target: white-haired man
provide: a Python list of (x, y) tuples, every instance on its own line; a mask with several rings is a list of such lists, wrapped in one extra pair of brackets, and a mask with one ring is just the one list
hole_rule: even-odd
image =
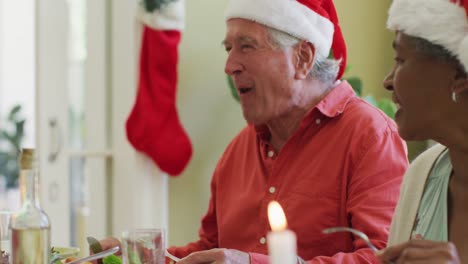
[[(377, 248), (385, 248), (389, 227), (398, 196), (401, 179), (407, 165), (405, 144), (399, 137), (394, 122), (381, 112), (357, 97), (348, 83), (340, 80), (346, 65), (346, 49), (333, 3), (329, 0), (231, 0), (228, 6), (226, 19), (227, 31), (223, 42), (227, 53), (225, 71), (233, 80), (239, 96), (243, 114), (248, 124), (230, 143), (216, 167), (211, 184), (211, 197), (208, 211), (202, 220), (199, 232), (200, 239), (183, 247), (172, 247), (168, 251), (183, 259), (178, 263), (268, 263), (266, 234), (271, 230), (267, 218), (267, 204), (273, 200), (279, 201), (285, 212), (289, 228), (297, 234), (298, 257), (313, 263), (376, 263), (376, 258), (364, 241), (348, 233), (323, 234), (322, 230), (329, 227), (344, 226), (358, 229), (366, 233)], [(334, 58), (328, 58), (331, 50)]]
[[(283, 207), (290, 227), (298, 236), (298, 256), (313, 262), (359, 263), (375, 262), (373, 254), (362, 240), (345, 233), (329, 235), (322, 234), (321, 230), (328, 227), (343, 226), (356, 228), (368, 234), (372, 242), (379, 248), (383, 248), (399, 190), (400, 182), (407, 165), (404, 143), (399, 137), (394, 123), (380, 112), (356, 97), (348, 83), (339, 81), (346, 63), (345, 45), (332, 1), (231, 0), (227, 10), (227, 32), (223, 42), (228, 55), (224, 71), (233, 79), (239, 95), (244, 117), (249, 125), (231, 142), (217, 166), (211, 185), (212, 195), (209, 208), (200, 228), (200, 240), (185, 247), (169, 249), (181, 258), (194, 251), (180, 263), (267, 263), (265, 238), (268, 231), (267, 203), (276, 199)], [(336, 60), (328, 58), (331, 49)], [(213, 248), (229, 248), (204, 251)]]

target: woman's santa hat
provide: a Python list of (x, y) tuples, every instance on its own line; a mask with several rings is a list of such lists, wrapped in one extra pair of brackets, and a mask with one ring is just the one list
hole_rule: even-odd
[(328, 58), (331, 49), (335, 59), (341, 59), (340, 69), (338, 73), (337, 79), (341, 78), (344, 72), (346, 65), (346, 47), (334, 5), (332, 0), (231, 0), (228, 5), (226, 16), (226, 20), (234, 18), (240, 18), (250, 20), (289, 34), (302, 40), (305, 40), (313, 44), (318, 54)]
[(468, 0), (394, 0), (389, 11), (389, 17), (387, 23), (388, 28), (394, 30), (398, 30), (408, 35), (425, 39), (433, 43), (444, 47), (452, 54), (457, 57), (464, 67), (468, 72)]

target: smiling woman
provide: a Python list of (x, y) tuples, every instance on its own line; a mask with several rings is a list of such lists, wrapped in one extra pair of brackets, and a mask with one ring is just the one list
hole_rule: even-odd
[(466, 263), (468, 259), (468, 232), (464, 225), (468, 220), (468, 213), (466, 209), (468, 186), (468, 121), (466, 117), (468, 113), (468, 1), (432, 0), (394, 0), (389, 12), (388, 27), (396, 32), (393, 44), (395, 52), (395, 65), (384, 81), (385, 88), (393, 92), (393, 99), (399, 106), (396, 116), (400, 134), (404, 139), (432, 139), (440, 143), (420, 155), (412, 164), (405, 176), (401, 190), (401, 195), (392, 223), (389, 240), (389, 247), (379, 256), (382, 263), (412, 263), (416, 262), (453, 263)]
[[(450, 121), (446, 117), (452, 115), (454, 110), (451, 106), (453, 103), (451, 97), (451, 90), (445, 88), (452, 86), (453, 80), (449, 77), (462, 76), (464, 71), (461, 65), (454, 56), (440, 46), (431, 45), (431, 49), (428, 41), (422, 39), (409, 36), (401, 32), (397, 32), (393, 44), (395, 51), (395, 69), (385, 78), (384, 85), (387, 90), (393, 91), (393, 100), (397, 103), (399, 108), (395, 115), (395, 119), (399, 126), (400, 135), (407, 140), (424, 140), (433, 137), (434, 133), (444, 127)], [(432, 107), (424, 107), (428, 105)]]

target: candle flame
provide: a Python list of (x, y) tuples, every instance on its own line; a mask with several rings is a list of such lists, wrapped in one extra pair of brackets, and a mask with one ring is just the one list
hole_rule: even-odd
[(283, 210), (279, 203), (276, 201), (271, 201), (268, 206), (268, 216), (270, 224), (271, 227), (273, 231), (278, 231), (285, 230), (287, 226), (287, 223), (285, 215)]

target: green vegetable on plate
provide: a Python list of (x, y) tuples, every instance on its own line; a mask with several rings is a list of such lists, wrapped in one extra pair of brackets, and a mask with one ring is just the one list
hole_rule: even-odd
[(104, 258), (103, 259), (103, 264), (122, 264), (122, 260), (118, 257), (115, 255), (111, 255), (109, 256), (108, 256)]

